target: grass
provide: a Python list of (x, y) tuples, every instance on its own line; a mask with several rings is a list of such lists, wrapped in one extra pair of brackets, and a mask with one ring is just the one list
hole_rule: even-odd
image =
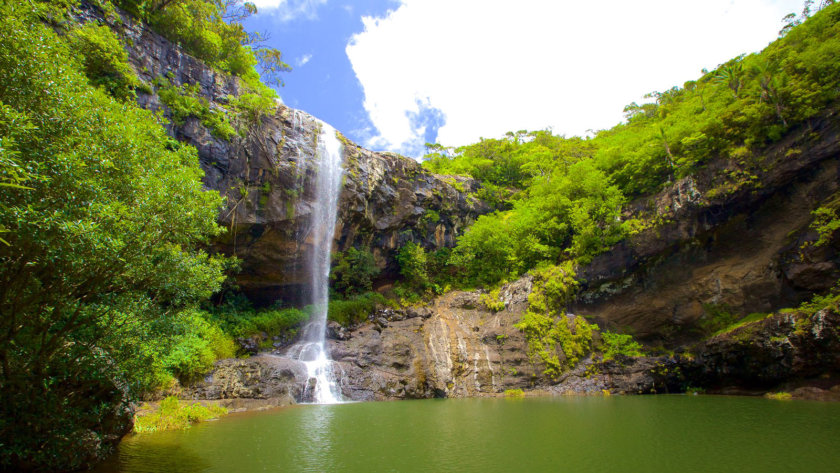
[(187, 404), (181, 404), (176, 397), (171, 396), (164, 399), (156, 410), (146, 415), (139, 415), (135, 416), (134, 433), (145, 433), (169, 430), (186, 429), (194, 423), (211, 419), (227, 414), (228, 410), (224, 407), (213, 405), (205, 406), (199, 403)]
[(773, 314), (765, 313), (752, 313), (741, 319), (721, 329), (716, 331), (712, 336), (716, 336), (734, 331), (734, 330), (754, 322), (760, 321), (765, 319)]
[(504, 391), (504, 397), (509, 398), (523, 398), (525, 395), (523, 390), (521, 389), (508, 389)]
[(786, 392), (778, 392), (774, 393), (767, 393), (763, 396), (768, 399), (779, 400), (790, 400), (792, 399), (792, 395), (790, 393)]

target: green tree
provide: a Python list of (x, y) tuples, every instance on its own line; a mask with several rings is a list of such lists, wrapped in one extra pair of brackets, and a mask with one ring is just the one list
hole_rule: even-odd
[(380, 272), (376, 266), (373, 254), (369, 251), (365, 250), (361, 250), (351, 247), (346, 251), (339, 254), (336, 260), (331, 267), (331, 273), (330, 278), (333, 282), (334, 289), (345, 297), (350, 297), (362, 294), (371, 290), (373, 278)]
[(151, 113), (114, 99), (90, 84), (72, 50), (50, 28), (42, 26), (27, 3), (0, 3), (0, 160), (26, 178), (25, 186), (5, 187), (0, 196), (0, 221), (8, 245), (0, 245), (0, 400), (0, 436), (4, 444), (0, 467), (14, 469), (27, 465), (41, 469), (80, 468), (88, 459), (75, 456), (101, 427), (109, 412), (127, 404), (131, 396), (154, 382), (154, 347), (173, 332), (172, 320), (197, 301), (208, 297), (222, 283), (225, 261), (197, 248), (222, 231), (214, 222), (222, 201), (217, 193), (203, 191), (196, 150), (173, 141)]

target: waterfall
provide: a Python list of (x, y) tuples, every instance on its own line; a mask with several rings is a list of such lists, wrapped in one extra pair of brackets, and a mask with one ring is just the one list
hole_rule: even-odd
[(335, 232), (338, 199), (342, 180), (342, 144), (337, 138), (335, 129), (322, 121), (316, 154), (315, 198), (313, 205), (309, 235), (312, 242), (308, 264), (311, 277), (311, 302), (313, 310), (309, 323), (305, 326), (301, 342), (292, 347), (289, 355), (305, 364), (308, 376), (305, 394), (311, 394), (314, 403), (325, 404), (342, 402), (342, 396), (333, 371), (333, 366), (325, 340), (329, 296), (328, 292), (332, 245)]

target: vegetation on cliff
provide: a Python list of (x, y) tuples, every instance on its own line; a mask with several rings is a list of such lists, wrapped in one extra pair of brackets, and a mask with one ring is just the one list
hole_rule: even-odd
[(484, 187), (482, 192), (497, 204), (499, 211), (479, 219), (460, 239), (448, 264), (473, 284), (490, 284), (519, 275), (541, 263), (570, 259), (583, 263), (640, 228), (651, 223), (626, 218), (621, 209), (629, 199), (653, 193), (672, 181), (689, 175), (716, 158), (731, 160), (741, 170), (723, 180), (719, 193), (758, 184), (750, 171), (758, 152), (796, 127), (807, 126), (808, 121), (836, 103), (839, 94), (840, 70), (836, 58), (840, 56), (840, 5), (830, 4), (806, 21), (796, 20), (801, 25), (783, 30), (781, 37), (760, 53), (736, 57), (694, 80), (668, 90), (647, 95), (653, 102), (626, 106), (626, 121), (608, 130), (598, 131), (590, 138), (556, 136), (547, 131), (509, 133), (503, 139), (483, 139), (479, 143), (452, 149), (433, 144), (422, 165), (436, 173), (469, 175), (479, 180)]
[[(143, 87), (128, 62), (123, 42), (109, 27), (90, 23), (80, 26), (66, 20), (73, 1), (37, 2), (4, 2), (0, 7), (0, 219), (0, 396), (1, 470), (59, 470), (80, 468), (101, 457), (131, 427), (129, 403), (144, 391), (168, 384), (173, 376), (186, 377), (205, 372), (216, 358), (234, 355), (233, 339), (211, 315), (195, 308), (220, 289), (231, 260), (202, 250), (223, 231), (215, 222), (222, 200), (218, 193), (203, 190), (196, 149), (173, 140), (161, 125), (162, 118), (133, 104), (135, 90)], [(209, 41), (190, 43), (215, 66), (242, 77), (247, 92), (273, 95), (255, 72), (256, 56), (244, 43), (241, 25), (226, 23), (220, 15), (226, 2), (197, 1), (157, 2), (155, 10), (136, 10), (162, 30), (169, 20), (182, 26), (169, 32), (178, 35), (196, 34)], [(156, 2), (124, 2), (125, 6), (141, 8)], [(106, 0), (100, 2), (107, 12), (114, 10)], [(248, 320), (255, 330), (261, 328), (259, 321)], [(181, 22), (192, 19), (187, 32)]]

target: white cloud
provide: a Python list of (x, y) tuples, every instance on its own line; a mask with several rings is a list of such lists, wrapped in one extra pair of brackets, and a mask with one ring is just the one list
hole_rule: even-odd
[(345, 50), (365, 93), (364, 106), (379, 134), (369, 139), (368, 146), (395, 150), (416, 148), (426, 127), (415, 119), (422, 106), (442, 111), (447, 121), (439, 130), (438, 141), (447, 145), (469, 144), (483, 137), (498, 137), (511, 130), (551, 128), (557, 134), (582, 135), (589, 129), (606, 129), (621, 121), (623, 106), (654, 90), (664, 90), (699, 76), (701, 67), (712, 68), (738, 54), (760, 50), (776, 37), (784, 14), (801, 10), (802, 0), (707, 0), (703, 2), (660, 0), (581, 2), (521, 0), (514, 3), (495, 0), (403, 0), (402, 5), (382, 18), (363, 17), (365, 30), (353, 37)]
[(259, 13), (268, 13), (282, 21), (288, 21), (299, 18), (313, 19), (317, 17), (317, 8), (322, 5), (327, 3), (327, 0), (249, 0), (256, 5)]
[(299, 67), (303, 66), (309, 62), (312, 58), (312, 54), (304, 54), (304, 55), (296, 59), (295, 62), (296, 66)]

